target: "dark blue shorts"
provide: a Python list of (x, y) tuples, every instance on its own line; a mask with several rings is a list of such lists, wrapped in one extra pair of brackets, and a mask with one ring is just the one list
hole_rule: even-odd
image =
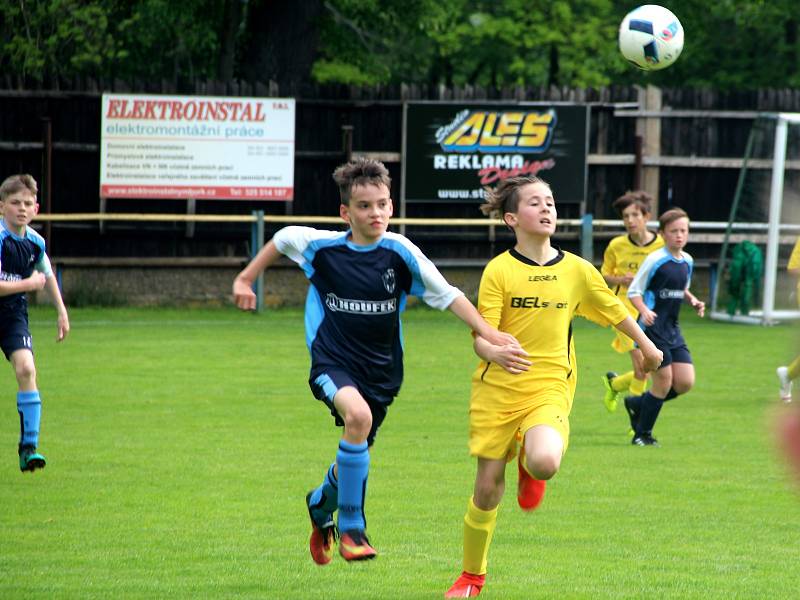
[(334, 419), (336, 426), (343, 427), (345, 423), (334, 406), (333, 398), (338, 390), (347, 386), (355, 387), (366, 401), (371, 411), (372, 417), (372, 426), (367, 438), (368, 446), (372, 447), (378, 430), (385, 418), (392, 398), (384, 399), (375, 398), (365, 393), (363, 387), (345, 371), (340, 369), (331, 368), (312, 373), (309, 382), (310, 388), (317, 399), (325, 403)]
[(660, 369), (668, 366), (674, 363), (684, 363), (693, 364), (690, 352), (685, 343), (677, 346), (668, 347), (660, 345), (656, 342), (656, 347), (663, 352), (663, 360), (659, 368)]
[(20, 349), (29, 349), (32, 353), (32, 337), (29, 330), (28, 320), (28, 316), (26, 312), (18, 312), (7, 312), (0, 314), (0, 347), (8, 361), (13, 352)]

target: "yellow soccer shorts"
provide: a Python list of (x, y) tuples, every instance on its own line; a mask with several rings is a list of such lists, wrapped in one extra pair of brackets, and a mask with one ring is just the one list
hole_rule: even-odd
[(488, 459), (504, 459), (509, 462), (516, 456), (519, 443), (530, 428), (539, 425), (548, 425), (560, 434), (566, 452), (569, 440), (569, 415), (575, 386), (564, 383), (540, 390), (528, 397), (492, 386), (483, 384), (474, 384), (470, 406), (469, 449), (471, 455)]
[(614, 328), (615, 337), (611, 344), (612, 348), (617, 352), (623, 354), (631, 352), (635, 347), (634, 341), (624, 333)]

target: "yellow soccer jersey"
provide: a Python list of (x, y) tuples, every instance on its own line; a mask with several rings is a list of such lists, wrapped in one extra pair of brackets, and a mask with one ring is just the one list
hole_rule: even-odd
[[(545, 265), (539, 265), (512, 249), (492, 259), (487, 265), (481, 278), (478, 306), (480, 312), (489, 324), (516, 337), (533, 362), (528, 371), (516, 375), (508, 373), (501, 366), (481, 361), (473, 376), (473, 385), (488, 385), (498, 388), (497, 404), (508, 406), (552, 388), (567, 389), (563, 384), (576, 376), (571, 322), (576, 313), (604, 325), (616, 325), (629, 316), (624, 306), (608, 287), (595, 267), (577, 255), (560, 251), (557, 257)], [(571, 397), (564, 400), (571, 406)]]
[[(798, 239), (795, 244), (792, 251), (787, 265), (787, 269), (791, 270), (796, 269), (800, 269), (800, 239)], [(800, 307), (800, 276), (797, 282), (797, 302)]]
[[(643, 260), (652, 252), (664, 246), (664, 239), (658, 233), (651, 242), (643, 246), (639, 246), (632, 241), (628, 234), (614, 237), (608, 245), (604, 253), (603, 263), (600, 270), (603, 276), (622, 276), (628, 273), (636, 273)], [(628, 286), (618, 285), (612, 288), (614, 292), (622, 301), (631, 316), (638, 317), (638, 312), (627, 297)]]

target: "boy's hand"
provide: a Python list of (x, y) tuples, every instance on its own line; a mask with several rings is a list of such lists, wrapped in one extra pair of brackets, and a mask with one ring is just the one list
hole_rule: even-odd
[(690, 305), (694, 308), (700, 318), (704, 317), (705, 303), (695, 298)]
[(654, 322), (657, 317), (657, 313), (651, 310), (647, 309), (641, 313), (641, 318), (642, 316), (643, 321), (647, 326), (651, 326)]
[(41, 290), (44, 288), (46, 281), (46, 277), (43, 272), (35, 271), (25, 280), (28, 286), (27, 291), (36, 291)]
[(257, 302), (257, 298), (251, 287), (251, 283), (237, 277), (234, 281), (233, 286), (234, 301), (237, 307), (242, 310), (255, 310)]
[(499, 331), (491, 327), (487, 327), (487, 330), (482, 337), (492, 344), (496, 346), (514, 345), (515, 346), (520, 347), (520, 345), (516, 338), (512, 335), (504, 332)]
[(68, 316), (65, 314), (59, 315), (57, 323), (57, 336), (56, 341), (59, 342), (63, 340), (66, 337), (70, 330), (70, 326)]
[(518, 374), (527, 371), (532, 362), (528, 359), (529, 355), (516, 343), (499, 346), (493, 346), (491, 353), (491, 361), (499, 365), (511, 374)]
[(647, 348), (641, 348), (643, 356), (643, 367), (646, 372), (656, 371), (663, 360), (663, 352), (657, 348), (652, 342)]

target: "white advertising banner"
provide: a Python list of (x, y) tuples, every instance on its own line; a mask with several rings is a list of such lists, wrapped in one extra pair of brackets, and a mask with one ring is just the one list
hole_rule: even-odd
[(270, 200), (293, 200), (295, 128), (295, 100), (288, 98), (240, 98), (122, 94), (104, 94), (102, 98), (100, 196), (107, 198), (170, 198)]

